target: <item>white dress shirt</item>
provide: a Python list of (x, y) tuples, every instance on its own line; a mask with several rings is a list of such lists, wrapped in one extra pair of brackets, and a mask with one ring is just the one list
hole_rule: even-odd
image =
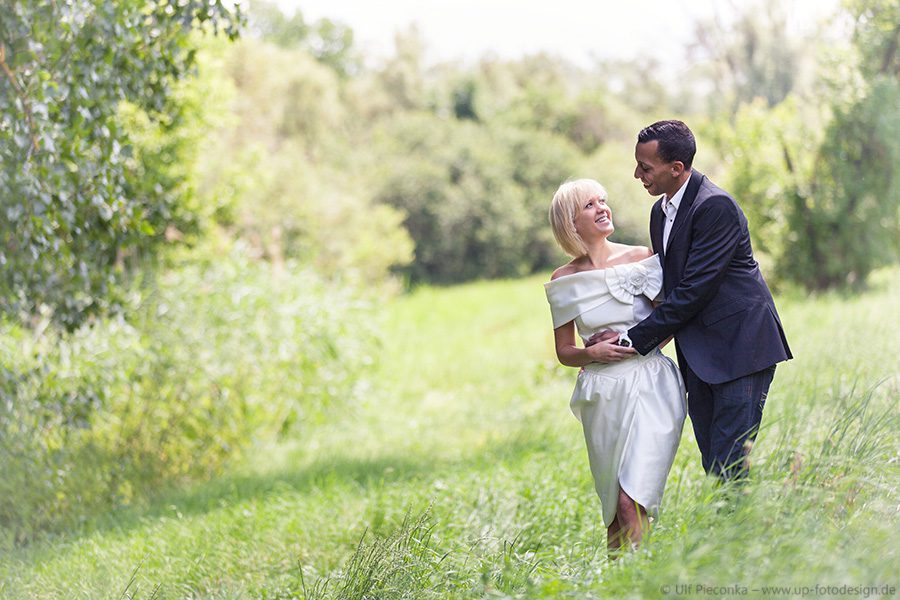
[(662, 253), (664, 254), (667, 246), (672, 227), (674, 223), (680, 203), (684, 194), (690, 178), (688, 178), (671, 199), (664, 198), (662, 204), (662, 209), (665, 215), (665, 219), (662, 240)]

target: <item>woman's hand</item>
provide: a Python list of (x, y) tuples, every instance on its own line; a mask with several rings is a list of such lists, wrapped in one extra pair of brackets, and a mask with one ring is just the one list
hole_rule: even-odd
[(585, 343), (585, 347), (581, 348), (576, 345), (576, 330), (574, 321), (570, 321), (554, 330), (555, 341), (557, 356), (561, 364), (573, 367), (582, 367), (593, 362), (602, 363), (611, 363), (621, 361), (637, 354), (633, 348), (627, 348), (616, 345), (619, 336), (616, 332), (607, 330), (594, 335)]
[(617, 345), (619, 334), (611, 330), (605, 330), (595, 334), (589, 338), (585, 344), (585, 349), (592, 361), (600, 363), (611, 363), (621, 361), (637, 354), (636, 350), (630, 347), (623, 347)]
[(589, 347), (600, 342), (613, 342), (618, 340), (619, 334), (613, 330), (607, 329), (594, 334), (586, 341), (585, 346)]
[(609, 363), (618, 362), (638, 354), (633, 348), (618, 346), (616, 343), (607, 341), (599, 341), (585, 348), (592, 362), (605, 363)]

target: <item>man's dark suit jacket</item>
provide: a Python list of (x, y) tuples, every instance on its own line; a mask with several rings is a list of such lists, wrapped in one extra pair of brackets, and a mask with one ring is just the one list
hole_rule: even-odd
[(723, 383), (764, 369), (792, 357), (773, 299), (753, 256), (746, 217), (733, 198), (694, 169), (681, 201), (665, 252), (661, 251), (664, 217), (661, 198), (651, 208), (650, 230), (653, 249), (660, 256), (663, 267), (665, 300), (646, 318), (627, 332), (637, 351), (645, 355), (671, 335), (675, 335), (676, 349), (682, 372), (687, 364), (701, 380), (711, 384)]

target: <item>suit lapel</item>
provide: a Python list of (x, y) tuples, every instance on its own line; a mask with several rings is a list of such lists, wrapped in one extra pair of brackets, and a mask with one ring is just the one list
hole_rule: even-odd
[(664, 221), (664, 216), (660, 199), (651, 207), (650, 230), (651, 242), (654, 253), (662, 254), (662, 237)]
[(698, 171), (693, 170), (686, 189), (678, 209), (675, 220), (669, 235), (665, 252), (668, 257), (669, 249), (679, 230), (688, 218), (687, 216), (699, 190), (701, 183), (705, 176)]

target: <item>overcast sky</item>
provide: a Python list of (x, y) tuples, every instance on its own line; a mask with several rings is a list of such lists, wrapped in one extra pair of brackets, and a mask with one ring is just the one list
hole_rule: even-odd
[[(564, 57), (582, 66), (590, 66), (595, 58), (639, 59), (650, 55), (671, 66), (684, 57), (683, 48), (691, 39), (695, 20), (716, 13), (726, 17), (734, 12), (734, 7), (758, 4), (752, 0), (593, 0), (286, 0), (275, 0), (289, 14), (299, 7), (308, 22), (327, 17), (347, 24), (354, 30), (357, 46), (371, 59), (392, 54), (394, 33), (416, 23), (426, 42), (426, 61), (431, 62), (459, 59), (471, 62), (489, 53), (506, 59), (543, 51)], [(799, 30), (810, 29), (836, 9), (840, 0), (784, 0), (792, 27)]]

